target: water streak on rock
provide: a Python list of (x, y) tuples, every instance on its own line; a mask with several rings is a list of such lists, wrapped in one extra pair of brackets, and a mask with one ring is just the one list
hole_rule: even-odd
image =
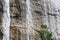
[(30, 34), (33, 35), (30, 33), (33, 33), (33, 28), (32, 30), (33, 25), (32, 20), (33, 16), (32, 18), (31, 7), (31, 5), (30, 7), (31, 3), (30, 0), (26, 0), (26, 5), (27, 7), (26, 12), (27, 10), (26, 18), (27, 28), (28, 26), (27, 35), (27, 40), (33, 40), (32, 37), (33, 39), (32, 35), (31, 38), (30, 37), (29, 38)]
[(2, 24), (3, 28), (2, 31), (3, 29), (3, 40), (9, 40), (9, 33), (10, 23), (10, 19), (9, 8), (9, 0), (4, 0), (4, 5), (3, 3), (4, 8), (3, 6), (4, 13), (3, 16), (3, 20)]

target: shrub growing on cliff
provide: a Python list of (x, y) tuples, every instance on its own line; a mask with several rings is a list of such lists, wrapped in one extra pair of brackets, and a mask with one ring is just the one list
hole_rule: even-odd
[(42, 40), (53, 40), (52, 36), (52, 32), (50, 32), (46, 29), (47, 27), (47, 25), (43, 25), (42, 23), (41, 28), (42, 28), (44, 29), (39, 31), (37, 30), (36, 30), (38, 33), (41, 39)]
[(41, 27), (42, 28), (46, 29), (47, 27), (47, 25), (42, 24)]

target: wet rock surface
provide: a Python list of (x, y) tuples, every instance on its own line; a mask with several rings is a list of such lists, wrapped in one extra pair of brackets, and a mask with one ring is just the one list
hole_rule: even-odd
[[(30, 12), (31, 11), (32, 17), (33, 17), (32, 22), (34, 26), (33, 28), (39, 29), (39, 28), (41, 24), (46, 24), (49, 27), (49, 30), (53, 32), (54, 36), (53, 37), (58, 37), (59, 38), (60, 35), (59, 34), (60, 34), (58, 30), (59, 30), (59, 27), (60, 27), (59, 23), (60, 24), (60, 21), (59, 20), (60, 20), (60, 14), (59, 15), (60, 11), (59, 11), (60, 9), (56, 8), (55, 3), (52, 2), (52, 1), (49, 0), (30, 0), (31, 4), (30, 6), (31, 6)], [(26, 0), (10, 0), (10, 18), (11, 18), (11, 22), (10, 22), (10, 40), (27, 40), (27, 29), (28, 29), (27, 24), (26, 24), (27, 5), (26, 5)], [(2, 27), (2, 18), (3, 16), (2, 15), (3, 15), (3, 6), (2, 6), (2, 3), (0, 2), (0, 27)], [(34, 34), (33, 35), (31, 35), (32, 34), (32, 30), (31, 33), (29, 35), (30, 35), (30, 38), (31, 38), (31, 36), (34, 36), (34, 38), (35, 40), (40, 40), (40, 38), (39, 38), (38, 33), (37, 33), (34, 31)], [(2, 35), (2, 32), (0, 30), (1, 34), (0, 35)], [(58, 29), (57, 31), (56, 29)], [(31, 29), (34, 30), (34, 29)], [(57, 38), (54, 38), (57, 39)], [(31, 23), (31, 21), (30, 22)], [(53, 28), (55, 28), (53, 29)], [(58, 35), (57, 35), (58, 34)], [(33, 38), (32, 38), (33, 39)], [(31, 39), (30, 39), (31, 40)]]

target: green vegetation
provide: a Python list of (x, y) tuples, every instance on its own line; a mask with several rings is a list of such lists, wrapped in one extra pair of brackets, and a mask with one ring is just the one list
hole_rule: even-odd
[(46, 29), (47, 27), (47, 25), (43, 25), (42, 23), (41, 28), (42, 28)]
[(42, 23), (41, 28), (45, 30), (39, 30), (41, 31), (36, 30), (38, 33), (41, 39), (42, 40), (53, 40), (52, 36), (52, 32), (50, 32), (46, 29), (47, 27), (47, 25), (43, 25)]

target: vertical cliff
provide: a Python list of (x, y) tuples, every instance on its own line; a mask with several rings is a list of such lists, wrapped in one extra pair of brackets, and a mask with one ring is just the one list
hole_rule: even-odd
[[(38, 33), (35, 31), (33, 30), (35, 29), (40, 30), (41, 29), (40, 26), (42, 24), (46, 24), (48, 26), (49, 30), (50, 31), (54, 34), (53, 35), (54, 40), (60, 40), (60, 31), (59, 33), (60, 27), (60, 16), (59, 12), (60, 14), (60, 9), (59, 0), (10, 0), (9, 2), (11, 4), (8, 4), (8, 3), (6, 0), (4, 1), (5, 0), (0, 0), (0, 36), (1, 34), (0, 38), (1, 40), (4, 39), (5, 40), (3, 36), (4, 36), (4, 33), (6, 37), (6, 34), (9, 34), (5, 32), (7, 32), (7, 29), (10, 29), (9, 33), (10, 37), (10, 40), (41, 40), (39, 37)], [(5, 3), (4, 2), (7, 2), (6, 5), (4, 5)], [(10, 28), (7, 28), (8, 25)], [(5, 29), (6, 30), (3, 29), (4, 27)], [(7, 40), (9, 40), (8, 38)], [(8, 14), (9, 13), (11, 14)]]

